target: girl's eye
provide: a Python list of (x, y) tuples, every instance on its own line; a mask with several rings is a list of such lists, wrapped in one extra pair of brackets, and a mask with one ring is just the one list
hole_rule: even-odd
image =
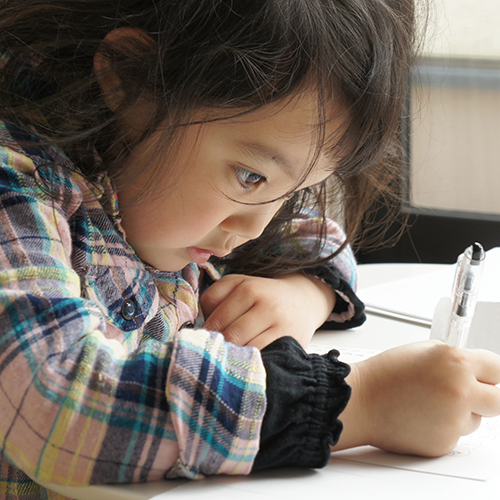
[(235, 169), (235, 173), (238, 183), (246, 190), (250, 190), (255, 189), (267, 181), (267, 178), (262, 175), (256, 173), (246, 169), (236, 166)]

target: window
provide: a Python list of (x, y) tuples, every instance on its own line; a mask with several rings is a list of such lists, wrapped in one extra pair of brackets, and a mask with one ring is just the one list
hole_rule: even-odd
[(487, 248), (500, 245), (500, 0), (435, 0), (425, 46), (411, 80), (409, 103), (411, 118), (407, 123), (405, 135), (409, 161), (402, 174), (402, 213), (408, 215), (411, 226), (396, 246), (358, 255), (359, 261), (453, 262), (458, 254), (473, 241), (479, 241)]

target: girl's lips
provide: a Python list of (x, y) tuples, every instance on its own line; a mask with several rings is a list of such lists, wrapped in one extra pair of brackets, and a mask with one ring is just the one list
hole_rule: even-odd
[(194, 247), (188, 247), (187, 252), (191, 262), (197, 263), (199, 264), (207, 262), (209, 259), (213, 254), (211, 251)]
[(224, 251), (212, 251), (195, 247), (188, 247), (187, 252), (191, 262), (198, 263), (203, 263), (209, 260), (209, 258), (213, 255), (219, 258), (223, 258), (232, 252)]

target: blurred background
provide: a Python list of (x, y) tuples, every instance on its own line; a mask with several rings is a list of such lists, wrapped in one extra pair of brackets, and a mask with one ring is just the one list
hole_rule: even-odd
[[(454, 262), (459, 254), (474, 241), (479, 241), (487, 249), (500, 245), (500, 0), (431, 0), (424, 43), (409, 88), (403, 139), (407, 153), (407, 161), (401, 173), (401, 198), (400, 215), (408, 220), (409, 227), (397, 243), (373, 251), (357, 249), (357, 258), (361, 262)], [(401, 226), (394, 223), (388, 236), (397, 232)], [(384, 207), (380, 207), (380, 218), (384, 213)]]

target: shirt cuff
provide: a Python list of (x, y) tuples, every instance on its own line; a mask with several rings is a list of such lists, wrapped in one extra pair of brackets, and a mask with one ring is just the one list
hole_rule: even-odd
[(267, 407), (261, 432), (260, 447), (251, 472), (269, 468), (295, 466), (318, 468), (326, 465), (330, 457), (330, 447), (338, 441), (342, 428), (342, 424), (338, 417), (345, 408), (352, 391), (344, 380), (350, 371), (350, 366), (337, 360), (338, 351), (332, 350), (327, 355), (307, 354), (297, 341), (291, 337), (283, 337), (264, 348), (261, 353), (267, 375), (266, 393)]
[(351, 287), (340, 275), (339, 271), (335, 268), (329, 265), (322, 265), (314, 268), (306, 269), (305, 272), (322, 280), (332, 288), (336, 293), (336, 304), (331, 314), (324, 324), (319, 329), (335, 330), (352, 328), (362, 325), (366, 319), (364, 303), (359, 299)]

